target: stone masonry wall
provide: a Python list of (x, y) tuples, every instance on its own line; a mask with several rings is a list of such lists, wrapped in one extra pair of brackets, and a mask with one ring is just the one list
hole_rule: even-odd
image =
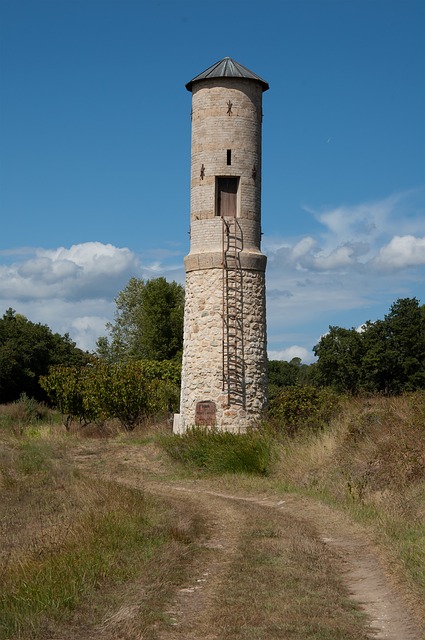
[[(199, 424), (209, 424), (214, 421), (218, 428), (231, 431), (242, 431), (259, 420), (267, 399), (265, 278), (266, 258), (261, 251), (261, 164), (262, 82), (232, 77), (215, 77), (194, 83), (192, 89), (191, 204), (191, 244), (189, 254), (185, 257), (186, 279), (183, 361), (180, 414), (175, 416), (174, 430), (182, 432), (196, 424), (197, 404)], [(218, 177), (237, 177), (236, 226), (223, 243), (223, 223), (217, 203)], [(237, 290), (237, 297), (227, 309), (226, 316), (242, 318), (242, 330), (237, 322), (232, 329), (238, 333), (228, 341), (223, 339), (223, 315), (226, 292)], [(224, 262), (230, 268), (233, 250), (237, 250), (238, 270), (230, 276), (237, 279), (237, 288), (224, 282)], [(236, 382), (227, 387), (223, 382), (224, 374), (223, 367)]]
[(213, 401), (216, 405), (216, 423), (219, 428), (231, 431), (243, 431), (259, 419), (266, 402), (266, 330), (265, 307), (265, 271), (243, 271), (243, 312), (245, 371), (246, 409), (238, 405), (227, 407), (227, 394), (223, 392), (223, 365), (222, 361), (223, 347), (222, 321), (223, 299), (223, 274), (221, 268), (187, 272), (186, 283), (184, 348), (180, 416), (180, 426), (182, 430), (195, 425), (195, 410), (197, 402)]

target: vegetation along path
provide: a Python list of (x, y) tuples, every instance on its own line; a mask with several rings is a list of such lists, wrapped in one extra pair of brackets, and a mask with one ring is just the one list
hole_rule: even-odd
[(61, 637), (110, 638), (149, 638), (161, 640), (187, 639), (264, 640), (275, 638), (302, 639), (355, 639), (380, 638), (390, 640), (421, 640), (420, 620), (415, 618), (399, 587), (392, 582), (386, 569), (386, 563), (363, 528), (351, 522), (341, 513), (309, 498), (287, 493), (276, 494), (260, 482), (249, 489), (235, 482), (220, 480), (217, 486), (212, 479), (172, 477), (161, 455), (153, 445), (131, 446), (96, 441), (80, 445), (76, 457), (79, 467), (85, 473), (138, 489), (157, 498), (173, 499), (176, 510), (176, 526), (185, 529), (180, 519), (200, 517), (207, 524), (197, 542), (199, 551), (191, 562), (190, 570), (164, 603), (164, 611), (150, 626), (142, 621), (138, 599), (146, 597), (146, 589), (135, 583), (127, 589), (125, 603), (108, 613), (98, 627), (63, 630)]

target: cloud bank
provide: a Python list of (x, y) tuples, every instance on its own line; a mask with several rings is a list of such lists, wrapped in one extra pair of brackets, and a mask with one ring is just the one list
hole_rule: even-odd
[[(425, 274), (425, 226), (424, 191), (418, 189), (392, 195), (380, 200), (317, 210), (311, 207), (303, 207), (319, 225), (319, 231), (314, 235), (288, 238), (264, 237), (263, 250), (268, 256), (268, 328), (270, 340), (270, 356), (289, 360), (293, 349), (305, 349), (307, 355), (296, 354), (306, 362), (311, 362), (313, 358), (311, 350), (330, 325), (359, 326), (368, 319), (373, 320), (383, 316), (398, 297), (418, 297), (423, 303), (423, 281)], [(282, 213), (282, 228), (285, 217)]]
[[(425, 220), (422, 191), (412, 191), (392, 195), (382, 200), (320, 209), (303, 206), (319, 225), (317, 232), (294, 237), (263, 237), (263, 252), (269, 257), (266, 276), (269, 356), (274, 359), (302, 358), (303, 362), (312, 362), (312, 348), (332, 323), (341, 326), (358, 326), (367, 320), (383, 316), (397, 297), (421, 297), (425, 268)], [(18, 248), (0, 251), (0, 311), (12, 307), (33, 321), (49, 325), (55, 332), (68, 332), (82, 349), (94, 350), (97, 337), (105, 334), (105, 323), (113, 319), (115, 297), (132, 276), (146, 279), (161, 276), (184, 283), (183, 252), (179, 247), (148, 249), (140, 256), (129, 248), (94, 242), (86, 242), (66, 248)], [(283, 229), (289, 211), (281, 216)]]
[(114, 318), (114, 297), (124, 288), (131, 277), (150, 278), (165, 274), (171, 279), (181, 279), (183, 271), (170, 264), (170, 260), (175, 260), (176, 253), (161, 249), (146, 256), (144, 261), (128, 248), (121, 248), (98, 242), (86, 242), (66, 248), (48, 249), (41, 248), (8, 250), (0, 253), (0, 259), (9, 264), (0, 264), (0, 301), (3, 311), (10, 307), (25, 315), (32, 321), (46, 324), (59, 333), (69, 333), (82, 349), (91, 351), (95, 349), (97, 337), (105, 334), (105, 324)]

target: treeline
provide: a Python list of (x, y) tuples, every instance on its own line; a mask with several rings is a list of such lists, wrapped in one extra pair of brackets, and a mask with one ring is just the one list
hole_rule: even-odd
[(0, 320), (0, 403), (12, 402), (18, 399), (20, 395), (24, 394), (39, 401), (45, 401), (48, 397), (39, 384), (40, 376), (46, 375), (51, 367), (57, 365), (83, 367), (89, 360), (89, 355), (77, 347), (67, 333), (63, 336), (57, 333), (53, 333), (49, 327), (45, 325), (33, 323), (24, 316), (9, 308)]
[[(98, 339), (96, 353), (90, 354), (78, 349), (67, 333), (63, 336), (52, 332), (46, 325), (36, 324), (9, 308), (0, 320), (0, 403), (14, 402), (23, 393), (32, 398), (54, 404), (68, 419), (77, 418), (82, 422), (118, 417), (126, 429), (132, 428), (141, 417), (157, 412), (178, 412), (178, 403), (183, 335), (184, 289), (181, 285), (158, 278), (146, 281), (133, 277), (117, 297), (114, 321), (107, 325), (108, 335)], [(425, 308), (415, 297), (396, 300), (383, 320), (367, 321), (360, 329), (332, 326), (313, 349), (318, 361), (307, 366), (297, 357), (289, 361), (269, 361), (269, 390), (271, 402), (287, 387), (331, 388), (335, 391), (353, 394), (363, 393), (396, 394), (425, 388)]]
[(272, 399), (282, 387), (298, 386), (331, 387), (336, 391), (355, 395), (362, 393), (393, 395), (416, 390), (425, 389), (425, 305), (421, 306), (417, 298), (405, 298), (396, 300), (383, 320), (367, 321), (360, 329), (329, 326), (329, 330), (312, 349), (318, 361), (310, 365), (302, 364), (300, 358), (293, 358), (290, 362), (280, 361), (269, 361), (269, 371), (270, 394)]
[(80, 424), (101, 423), (112, 418), (118, 419), (125, 430), (131, 430), (142, 420), (153, 415), (167, 416), (178, 411), (183, 333), (184, 290), (181, 285), (158, 278), (149, 281), (133, 278), (117, 296), (114, 322), (107, 325), (108, 335), (98, 339), (96, 352), (92, 354), (81, 352), (67, 335), (53, 334), (47, 326), (33, 323), (9, 308), (0, 323), (0, 403), (14, 402), (22, 395), (49, 403), (60, 410), (67, 428), (76, 419)]
[(396, 301), (391, 307), (384, 319), (373, 322), (368, 321), (359, 329), (347, 329), (331, 325), (327, 334), (323, 336), (313, 350), (318, 359), (315, 368), (315, 376), (317, 383), (323, 386), (330, 386), (337, 390), (354, 394), (365, 392), (391, 395), (413, 390), (425, 389), (425, 305), (421, 306), (416, 298), (404, 298)]

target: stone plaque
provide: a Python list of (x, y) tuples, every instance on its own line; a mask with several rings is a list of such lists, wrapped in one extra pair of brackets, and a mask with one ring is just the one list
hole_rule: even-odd
[(211, 401), (201, 401), (196, 404), (195, 419), (195, 426), (216, 426), (216, 406), (215, 402)]

